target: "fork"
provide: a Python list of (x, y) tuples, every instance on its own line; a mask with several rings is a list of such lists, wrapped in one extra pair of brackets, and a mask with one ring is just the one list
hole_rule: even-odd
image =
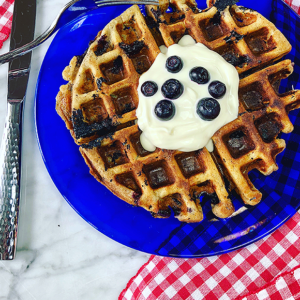
[(8, 62), (17, 57), (25, 54), (37, 47), (45, 41), (51, 36), (59, 29), (63, 26), (67, 24), (79, 16), (103, 6), (122, 5), (129, 5), (133, 4), (146, 5), (158, 5), (160, 0), (95, 0), (73, 0), (66, 4), (61, 10), (58, 15), (48, 29), (41, 35), (31, 42), (21, 47), (0, 56), (0, 64)]

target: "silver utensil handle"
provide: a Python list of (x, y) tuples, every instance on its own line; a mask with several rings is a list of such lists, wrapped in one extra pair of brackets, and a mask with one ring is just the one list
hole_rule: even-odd
[(16, 249), (18, 216), (19, 212), (20, 185), (21, 147), (22, 125), (22, 119), (23, 103), (10, 101), (8, 104), (6, 121), (0, 150), (0, 260), (10, 260), (14, 259)]

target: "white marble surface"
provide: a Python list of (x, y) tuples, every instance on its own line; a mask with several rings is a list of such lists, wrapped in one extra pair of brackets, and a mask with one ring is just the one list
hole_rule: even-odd
[[(147, 261), (148, 255), (132, 250), (113, 241), (97, 231), (89, 225), (70, 207), (57, 190), (48, 174), (41, 157), (37, 143), (34, 124), (34, 92), (39, 69), (50, 41), (33, 51), (32, 66), (25, 108), (23, 144), (22, 187), (17, 254), (16, 259), (12, 261), (0, 262), (0, 300), (58, 299), (63, 300), (96, 299), (107, 300), (116, 299), (129, 280), (136, 272), (143, 263)], [(36, 35), (42, 33), (52, 21), (60, 9), (69, 0), (38, 0)], [(2, 104), (0, 108), (0, 133), (2, 137), (6, 107), (7, 65), (1, 65), (0, 70), (0, 96)], [(0, 55), (8, 50), (9, 42), (8, 40), (0, 51)]]

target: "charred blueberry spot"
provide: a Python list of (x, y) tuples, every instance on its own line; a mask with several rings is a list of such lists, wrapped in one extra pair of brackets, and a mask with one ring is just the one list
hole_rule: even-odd
[(232, 52), (228, 52), (222, 55), (225, 60), (229, 63), (236, 67), (243, 68), (244, 65), (249, 63), (252, 60), (246, 55), (240, 55)]
[[(84, 118), (83, 113), (81, 109), (77, 109), (79, 110), (74, 110), (72, 114), (72, 121), (74, 129), (74, 131), (76, 139), (90, 137), (96, 134), (97, 135), (102, 136), (108, 134), (116, 129), (116, 126), (113, 125), (111, 119), (106, 119), (98, 123), (98, 122), (90, 124), (84, 121)], [(87, 143), (86, 148), (88, 148), (88, 144)]]
[(172, 56), (168, 58), (166, 62), (166, 67), (169, 72), (173, 73), (177, 73), (182, 69), (183, 65), (182, 60), (177, 56)]
[(137, 40), (130, 44), (125, 44), (127, 43), (122, 42), (119, 44), (120, 48), (126, 53), (126, 55), (130, 57), (137, 54), (142, 50), (145, 45), (143, 41), (141, 41)]
[(196, 67), (192, 69), (189, 74), (191, 80), (199, 84), (205, 84), (209, 82), (210, 78), (210, 76), (208, 72), (205, 68), (201, 67)]
[(167, 218), (171, 216), (171, 210), (169, 209), (164, 210), (160, 209), (157, 214), (159, 216), (165, 218)]
[(215, 193), (211, 195), (211, 203), (212, 205), (216, 205), (219, 204), (219, 199), (216, 193)]
[(214, 81), (210, 83), (208, 88), (210, 95), (216, 99), (220, 99), (221, 98), (225, 95), (226, 91), (226, 85), (219, 81)]
[(225, 37), (224, 39), (227, 44), (232, 44), (233, 42), (237, 43), (242, 39), (244, 38), (244, 35), (241, 35), (237, 33), (237, 32), (233, 30), (228, 37)]
[(218, 11), (209, 21), (209, 23), (216, 26), (216, 25), (220, 25), (221, 23), (221, 13)]
[(118, 74), (119, 72), (123, 70), (123, 60), (121, 56), (119, 56), (114, 60), (113, 65), (113, 69), (112, 67), (111, 71), (113, 74)]
[(181, 209), (175, 206), (173, 207), (172, 207), (174, 214), (175, 217), (180, 215), (181, 211)]
[(154, 109), (156, 115), (160, 120), (167, 121), (171, 119), (172, 119), (175, 114), (175, 106), (171, 101), (167, 100), (160, 100), (155, 107), (155, 111)]
[(105, 78), (101, 77), (96, 80), (96, 81), (98, 89), (101, 90), (102, 86), (103, 81), (104, 82), (108, 82), (107, 81)]
[(162, 22), (161, 18), (163, 14), (162, 13), (162, 12), (159, 7), (157, 9), (151, 8), (151, 13), (152, 11), (153, 17), (154, 17), (156, 22), (158, 23), (162, 23), (167, 24), (167, 23), (164, 19)]
[(107, 36), (106, 35), (102, 35), (98, 41), (97, 47), (96, 48), (94, 52), (96, 56), (99, 56), (105, 53), (107, 50), (109, 46), (108, 42), (106, 40)]
[(220, 105), (217, 100), (216, 100), (212, 98), (204, 98), (199, 101), (197, 105), (197, 113), (201, 119), (208, 121), (210, 121), (218, 117), (218, 116), (220, 112)]
[(172, 200), (177, 207), (181, 207), (182, 205), (182, 203), (174, 197), (172, 197)]
[(82, 55), (78, 56), (76, 56), (77, 60), (76, 65), (78, 68), (80, 66), (87, 52), (86, 50)]
[(155, 82), (151, 81), (147, 81), (143, 83), (141, 87), (141, 92), (142, 92), (144, 96), (148, 97), (152, 96), (157, 92), (158, 88), (157, 84)]
[(133, 198), (136, 205), (138, 205), (139, 199), (141, 198), (142, 194), (139, 192), (134, 191), (132, 195)]
[(226, 9), (227, 6), (231, 6), (237, 3), (240, 0), (217, 0), (214, 5), (218, 10), (220, 12)]
[(183, 86), (178, 80), (174, 79), (168, 79), (163, 85), (161, 89), (162, 93), (166, 98), (171, 99), (173, 100), (178, 98), (182, 95), (183, 91)]

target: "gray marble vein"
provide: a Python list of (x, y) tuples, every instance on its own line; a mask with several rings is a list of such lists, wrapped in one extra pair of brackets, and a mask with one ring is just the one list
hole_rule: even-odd
[[(149, 256), (116, 243), (94, 229), (87, 223), (70, 207), (57, 190), (47, 172), (38, 149), (34, 124), (34, 91), (39, 69), (50, 41), (33, 51), (32, 67), (25, 107), (22, 172), (22, 187), (17, 254), (15, 261), (0, 262), (0, 300), (11, 300), (54, 299), (67, 300), (96, 299), (107, 300), (116, 299), (131, 277), (135, 275), (140, 266), (145, 263)], [(60, 9), (68, 1), (64, 0), (38, 0), (36, 35), (42, 33), (52, 21)], [(0, 135), (2, 136), (6, 106), (7, 65), (1, 65), (0, 70), (0, 96), (2, 103), (0, 107)], [(9, 42), (8, 40), (0, 51), (0, 55), (8, 50)]]

